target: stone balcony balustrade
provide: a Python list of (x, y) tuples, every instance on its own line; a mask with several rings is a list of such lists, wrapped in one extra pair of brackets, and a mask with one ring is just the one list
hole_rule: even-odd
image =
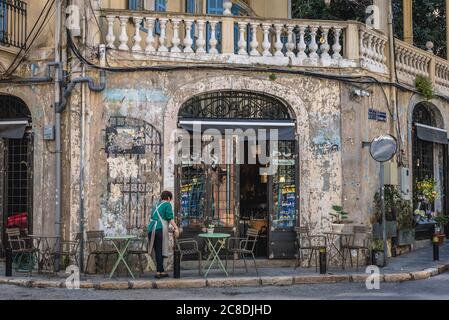
[[(163, 12), (122, 10), (118, 9), (104, 9), (99, 11), (100, 23), (108, 52), (114, 56), (114, 61), (144, 61), (148, 63), (170, 62), (175, 63), (228, 63), (238, 65), (246, 65), (346, 69), (361, 68), (384, 77), (389, 76), (388, 41), (387, 36), (358, 22), (350, 21), (305, 20), (287, 19), (283, 20), (262, 18), (209, 15), (198, 15)], [(397, 39), (395, 45), (397, 74), (400, 82), (412, 86), (417, 75), (427, 76), (433, 81), (439, 93), (444, 94), (449, 90), (449, 62), (436, 56), (431, 52), (418, 48)]]

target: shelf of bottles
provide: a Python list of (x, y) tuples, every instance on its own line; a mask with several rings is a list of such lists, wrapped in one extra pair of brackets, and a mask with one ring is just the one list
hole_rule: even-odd
[(202, 169), (193, 167), (184, 167), (182, 171), (180, 194), (181, 201), (180, 205), (181, 213), (181, 227), (190, 227), (198, 225), (201, 225), (204, 217), (204, 202), (205, 180), (205, 176)]
[(296, 195), (297, 193), (295, 179), (295, 166), (294, 151), (295, 147), (294, 142), (280, 142), (280, 154), (278, 168), (273, 180), (274, 214), (272, 221), (272, 226), (276, 229), (292, 229), (296, 224)]

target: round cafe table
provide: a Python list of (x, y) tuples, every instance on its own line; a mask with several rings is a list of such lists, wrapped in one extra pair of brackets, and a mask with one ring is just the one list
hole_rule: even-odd
[(226, 240), (232, 236), (230, 234), (220, 233), (203, 233), (198, 235), (199, 237), (204, 239), (208, 248), (210, 253), (206, 261), (206, 265), (210, 261), (211, 261), (208, 267), (204, 276), (206, 278), (212, 266), (213, 266), (215, 262), (228, 278), (228, 273), (219, 256), (220, 252), (224, 248), (226, 244)]

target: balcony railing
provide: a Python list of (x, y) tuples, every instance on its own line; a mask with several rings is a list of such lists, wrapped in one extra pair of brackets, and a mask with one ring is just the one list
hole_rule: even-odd
[[(385, 35), (360, 23), (348, 21), (300, 20), (291, 19), (283, 20), (228, 16), (196, 15), (161, 12), (106, 9), (101, 12), (107, 48), (116, 53), (116, 57), (131, 60), (147, 60), (179, 62), (213, 62), (254, 65), (293, 66), (341, 68), (350, 68), (359, 67), (386, 77), (389, 73), (388, 39)], [(433, 80), (436, 88), (440, 93), (449, 94), (449, 62), (430, 53), (396, 39), (396, 64), (399, 81), (412, 86), (417, 75), (427, 76)]]
[(286, 21), (239, 17), (192, 15), (132, 11), (120, 12), (109, 10), (102, 13), (107, 26), (106, 39), (108, 48), (135, 54), (136, 59), (140, 56), (181, 57), (186, 59), (244, 64), (311, 66), (338, 66), (349, 65), (343, 56), (344, 50), (346, 23), (330, 21), (322, 21), (290, 20)]
[(25, 2), (18, 0), (0, 0), (0, 44), (6, 46), (13, 46), (19, 48), (26, 48), (27, 23), (27, 5)]

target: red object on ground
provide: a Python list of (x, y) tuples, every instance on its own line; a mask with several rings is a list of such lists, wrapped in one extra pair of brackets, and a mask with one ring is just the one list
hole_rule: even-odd
[(22, 213), (18, 214), (12, 215), (7, 218), (7, 228), (17, 228), (24, 229), (28, 228), (28, 224), (27, 213)]

